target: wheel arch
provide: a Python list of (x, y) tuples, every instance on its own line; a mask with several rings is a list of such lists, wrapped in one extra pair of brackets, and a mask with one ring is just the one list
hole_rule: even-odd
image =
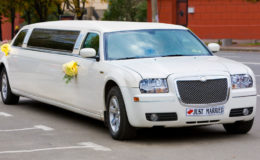
[(118, 82), (117, 84), (114, 80), (110, 79), (109, 78), (105, 84), (103, 95), (104, 105), (104, 109), (103, 113), (104, 121), (105, 126), (107, 126), (107, 116), (106, 112), (107, 114), (107, 109), (108, 109), (106, 104), (107, 102), (107, 96), (109, 91), (112, 87), (117, 86), (119, 87)]
[(0, 63), (0, 73), (2, 73), (2, 72), (5, 67), (4, 63)]
[(104, 88), (104, 98), (105, 106), (105, 110), (107, 109), (106, 106), (107, 108), (106, 104), (107, 100), (107, 95), (109, 91), (112, 87), (117, 86), (119, 87), (118, 83), (111, 79), (107, 81)]

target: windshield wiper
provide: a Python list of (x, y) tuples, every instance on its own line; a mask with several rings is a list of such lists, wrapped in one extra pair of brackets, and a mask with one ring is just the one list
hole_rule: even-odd
[(175, 57), (182, 56), (186, 56), (188, 55), (175, 54), (171, 55), (164, 55), (160, 57)]
[(133, 59), (144, 58), (142, 57), (123, 57), (125, 58), (120, 58), (114, 60), (122, 60)]
[[(127, 57), (115, 59), (113, 60), (124, 60), (133, 59), (146, 58), (156, 58), (157, 56), (156, 56), (154, 57)], [(158, 57), (172, 57), (183, 56), (187, 56), (189, 55), (184, 55), (176, 54), (174, 55), (167, 55), (159, 56)]]
[(147, 57), (143, 56), (145, 57), (127, 57), (115, 59), (116, 60), (121, 60), (134, 59), (147, 58), (156, 58), (154, 57)]

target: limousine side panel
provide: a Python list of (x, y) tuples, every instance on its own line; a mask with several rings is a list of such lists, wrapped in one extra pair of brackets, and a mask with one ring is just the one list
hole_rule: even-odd
[[(94, 78), (100, 75), (99, 70), (99, 64), (93, 59), (85, 59), (73, 56), (48, 53), (40, 51), (14, 47), (11, 54), (7, 57), (9, 63), (12, 62), (11, 69), (7, 70), (8, 74), (13, 75), (9, 78), (12, 89), (15, 94), (24, 96), (50, 104), (79, 113), (98, 119), (102, 119), (104, 108), (103, 101), (100, 101), (98, 97), (102, 97), (103, 78)], [(68, 84), (67, 85), (63, 79), (64, 74), (62, 70), (62, 64), (63, 64), (72, 60), (79, 62), (79, 76)], [(7, 58), (3, 57), (2, 61)], [(10, 65), (6, 65), (8, 69)]]
[(18, 95), (33, 99), (44, 103), (56, 106), (60, 108), (62, 108), (66, 110), (67, 110), (83, 115), (88, 116), (92, 118), (94, 118), (98, 120), (103, 120), (103, 116), (100, 112), (100, 114), (96, 114), (91, 112), (89, 112), (85, 110), (77, 108), (67, 104), (61, 103), (63, 102), (58, 102), (54, 100), (48, 99), (50, 98), (45, 98), (33, 95), (20, 90), (13, 89), (12, 92), (13, 92)]
[(9, 58), (8, 60), (6, 59), (10, 57), (7, 57), (2, 54), (0, 56), (1, 56), (0, 59), (0, 65), (1, 69), (0, 67), (1, 71), (5, 68), (7, 72), (8, 77), (11, 89), (13, 89), (13, 84), (14, 84), (12, 76), (13, 77), (14, 76), (10, 70), (9, 63)]
[[(98, 114), (97, 102), (92, 100), (96, 100), (99, 95), (98, 93), (99, 89), (97, 88), (99, 80), (98, 77), (98, 73), (94, 71), (98, 69), (98, 63), (93, 59), (85, 59), (68, 55), (56, 54), (38, 51), (26, 50), (26, 53), (22, 54), (23, 53), (19, 54), (19, 60), (17, 61), (22, 61), (23, 63), (18, 63), (17, 69), (18, 69), (17, 75), (26, 75), (23, 80), (23, 84), (28, 85), (28, 88), (24, 88), (23, 86), (19, 86), (18, 90), (22, 90), (33, 95), (46, 98), (63, 103), (67, 104), (74, 107)], [(72, 61), (71, 60), (77, 61), (79, 65), (79, 75), (75, 78), (67, 85), (63, 79), (64, 75), (62, 69), (63, 64)], [(24, 63), (28, 63), (26, 67), (25, 65)], [(52, 90), (52, 92), (49, 91)]]

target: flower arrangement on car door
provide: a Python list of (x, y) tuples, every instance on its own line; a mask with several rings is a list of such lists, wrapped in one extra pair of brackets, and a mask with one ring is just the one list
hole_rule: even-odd
[(1, 47), (1, 51), (5, 53), (5, 56), (9, 56), (8, 55), (10, 51), (10, 46), (7, 42), (5, 45), (4, 43)]
[(77, 77), (78, 71), (78, 67), (80, 66), (76, 63), (78, 62), (73, 61), (63, 64), (63, 70), (65, 74), (63, 79), (64, 79), (67, 84), (74, 78)]

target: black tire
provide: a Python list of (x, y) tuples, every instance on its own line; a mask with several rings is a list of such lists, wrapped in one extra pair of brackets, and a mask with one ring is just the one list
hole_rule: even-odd
[(225, 128), (226, 132), (233, 134), (245, 134), (249, 132), (253, 125), (254, 119), (253, 119), (249, 121), (239, 121), (232, 124), (223, 124), (224, 128)]
[[(0, 80), (1, 97), (1, 98), (4, 104), (8, 104), (6, 105), (13, 104), (17, 104), (19, 101), (19, 96), (13, 94), (11, 90), (7, 74), (6, 69), (4, 68), (1, 73)], [(6, 79), (6, 88), (5, 92), (6, 91), (4, 94), (2, 90), (4, 89), (3, 86), (4, 83), (3, 82), (4, 80), (3, 79), (4, 75)]]
[[(136, 135), (136, 129), (129, 124), (128, 118), (126, 113), (124, 101), (120, 90), (119, 87), (115, 86), (116, 87), (112, 87), (108, 93), (107, 98), (106, 104), (107, 110), (106, 121), (111, 135), (113, 139), (118, 140), (125, 140), (134, 138)], [(120, 118), (119, 116), (120, 121), (118, 129), (119, 130), (115, 132), (112, 128), (112, 125), (110, 121), (110, 107), (109, 107), (113, 97), (114, 99), (116, 96), (117, 100), (117, 101), (119, 105), (120, 113)]]

